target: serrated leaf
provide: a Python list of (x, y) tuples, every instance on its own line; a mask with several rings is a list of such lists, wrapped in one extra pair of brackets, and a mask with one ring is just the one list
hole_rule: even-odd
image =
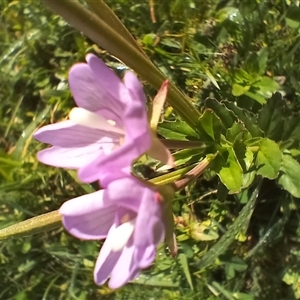
[(224, 125), (226, 129), (230, 128), (236, 120), (236, 118), (232, 111), (229, 110), (226, 106), (215, 99), (211, 98), (207, 98), (209, 99), (206, 99), (205, 104), (206, 107), (212, 109), (214, 112), (219, 118)]
[(218, 242), (214, 244), (212, 248), (207, 252), (203, 256), (196, 264), (199, 269), (204, 268), (214, 263), (218, 256), (225, 252), (230, 245), (235, 239), (236, 234), (240, 231), (240, 229), (249, 218), (251, 218), (255, 205), (255, 204), (260, 187), (260, 185), (258, 185), (253, 192), (250, 198), (247, 203), (240, 212), (237, 218), (224, 235), (220, 238)]
[(239, 135), (240, 137), (240, 133), (243, 132), (244, 128), (243, 124), (240, 122), (234, 122), (234, 123), (231, 128), (228, 129), (226, 135), (226, 140), (232, 143), (234, 143), (234, 142)]
[(189, 162), (189, 164), (195, 162), (199, 162), (203, 156), (204, 148), (203, 151), (199, 149), (184, 149), (178, 151), (173, 154), (174, 162), (176, 166), (177, 167), (185, 163)]
[(196, 128), (199, 133), (200, 137), (200, 139), (202, 139), (206, 140), (207, 138), (214, 141), (218, 142), (220, 140), (221, 130), (221, 124), (220, 120), (211, 109), (206, 109), (203, 114), (199, 119), (199, 121)]
[[(233, 149), (238, 160), (243, 170), (243, 172), (247, 172), (252, 162), (251, 160), (251, 163), (249, 160), (251, 157), (252, 154), (252, 160), (253, 160), (253, 152), (246, 148), (245, 144), (241, 142), (237, 142), (233, 145)], [(247, 153), (247, 157), (246, 155)]]
[(265, 138), (261, 141), (260, 145), (260, 149), (257, 154), (256, 158), (255, 163), (258, 169), (257, 174), (261, 175), (266, 178), (271, 179), (275, 179), (278, 175), (282, 160), (282, 152), (281, 152), (277, 143), (267, 138)]
[(285, 119), (283, 132), (282, 136), (282, 140), (285, 141), (292, 141), (292, 144), (294, 144), (294, 142), (299, 143), (300, 141), (300, 119), (298, 115), (295, 115), (291, 117)]
[(282, 136), (284, 119), (283, 112), (283, 103), (281, 94), (277, 93), (272, 96), (262, 108), (259, 113), (258, 118), (258, 125), (261, 130), (265, 133), (265, 136), (276, 141), (280, 141)]
[(258, 137), (263, 136), (263, 132), (261, 131), (256, 123), (256, 118), (250, 116), (248, 111), (237, 106), (233, 103), (228, 101), (224, 101), (224, 105), (233, 112), (238, 119), (244, 123), (246, 128), (253, 137)]
[(283, 154), (282, 157), (282, 165), (280, 169), (281, 173), (278, 182), (283, 188), (297, 198), (300, 198), (300, 187), (299, 182), (300, 166), (297, 160), (296, 160), (289, 154)]
[(189, 137), (198, 137), (197, 133), (185, 122), (180, 121), (176, 121), (174, 122), (165, 122), (159, 125), (157, 129), (157, 132), (167, 139), (188, 140), (189, 140)]

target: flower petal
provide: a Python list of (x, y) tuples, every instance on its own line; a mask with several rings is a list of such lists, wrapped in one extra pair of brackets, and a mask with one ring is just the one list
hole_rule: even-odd
[(152, 143), (151, 147), (147, 152), (147, 154), (153, 158), (158, 160), (162, 162), (164, 164), (171, 168), (175, 167), (174, 159), (171, 153), (168, 148), (166, 148), (160, 140), (153, 134), (152, 137)]
[[(122, 251), (119, 251), (115, 252), (111, 250), (109, 243), (104, 242), (103, 246), (102, 246), (97, 260), (95, 265), (94, 272), (94, 280), (96, 284), (101, 285), (105, 283), (107, 281), (111, 274), (118, 260), (122, 254)], [(109, 231), (108, 235), (112, 233), (115, 229), (115, 228), (114, 224)]]
[(137, 77), (134, 73), (130, 71), (126, 71), (123, 79), (124, 83), (124, 84), (129, 91), (131, 95), (132, 99), (130, 100), (135, 99), (134, 101), (136, 101), (143, 102), (145, 106), (146, 103), (146, 99), (141, 82), (139, 81)]
[(34, 138), (42, 142), (63, 147), (69, 147), (69, 148), (73, 147), (84, 146), (97, 142), (99, 139), (99, 133), (94, 129), (84, 127), (76, 124), (69, 120), (64, 121), (53, 124), (47, 125), (37, 130), (34, 134)]
[(150, 121), (150, 126), (153, 131), (156, 131), (158, 123), (160, 119), (164, 105), (167, 96), (168, 88), (168, 80), (165, 80), (162, 85), (157, 94), (153, 100), (151, 104), (150, 112), (151, 116)]
[(156, 254), (156, 246), (154, 245), (149, 245), (148, 247), (144, 248), (137, 248), (136, 246), (136, 250), (134, 254), (135, 262), (137, 263), (138, 267), (142, 269), (145, 268), (149, 267), (153, 262), (155, 258)]
[(135, 230), (134, 235), (134, 246), (136, 247), (135, 260), (138, 263), (139, 267), (144, 268), (150, 265), (153, 261), (155, 257), (155, 249), (158, 244), (164, 240), (165, 234), (165, 226), (162, 220), (162, 206), (158, 200), (155, 192), (149, 189), (145, 189), (144, 193), (140, 196), (141, 200), (141, 203), (137, 217)]
[[(141, 203), (139, 209), (136, 222), (136, 229), (134, 233), (134, 244), (139, 247), (143, 247), (145, 248), (149, 245), (153, 244), (156, 245), (163, 241), (165, 234), (165, 226), (163, 220), (163, 214), (162, 210), (163, 208), (161, 204), (157, 198), (157, 193), (148, 188), (145, 188), (143, 194), (139, 195)], [(147, 229), (145, 232), (145, 227)]]
[(69, 85), (77, 105), (91, 111), (97, 111), (102, 109), (106, 109), (114, 113), (117, 119), (123, 109), (123, 107), (118, 97), (121, 92), (122, 86), (124, 90), (124, 86), (120, 79), (99, 59), (91, 54), (86, 57), (88, 64), (80, 63), (73, 66), (69, 72)]
[(73, 235), (81, 239), (90, 239), (95, 240), (105, 238), (109, 230), (114, 223), (115, 215), (118, 207), (104, 201), (105, 197), (105, 190), (101, 190), (96, 192), (72, 199), (64, 203), (61, 207), (59, 211), (63, 218), (63, 226)]
[(120, 225), (107, 237), (106, 242), (110, 244), (112, 251), (119, 251), (124, 248), (127, 243), (132, 235), (132, 234), (134, 230), (135, 223), (135, 219), (134, 219)]
[[(127, 88), (129, 88), (131, 96), (131, 102), (126, 107), (124, 114), (124, 120), (125, 142), (123, 145), (114, 151), (108, 156), (100, 158), (91, 165), (86, 166), (86, 168), (81, 170), (78, 175), (81, 180), (85, 182), (91, 182), (100, 179), (102, 185), (103, 183), (105, 187), (104, 178), (113, 172), (124, 169), (129, 166), (139, 157), (151, 147), (151, 136), (148, 125), (148, 121), (145, 106), (145, 97), (142, 91), (142, 87), (133, 73), (127, 72), (124, 79)], [(99, 170), (101, 170), (101, 179), (100, 177)]]
[(130, 175), (125, 177), (123, 173), (123, 177), (113, 181), (109, 183), (106, 189), (106, 197), (107, 201), (113, 203), (119, 207), (132, 211), (136, 213), (139, 211), (141, 203), (141, 197), (143, 197), (144, 191), (150, 189), (145, 186), (137, 179)]
[(103, 153), (109, 154), (115, 146), (119, 144), (120, 135), (112, 132), (108, 132), (76, 125), (71, 121), (68, 120), (42, 127), (35, 132), (34, 137), (40, 141), (54, 145), (54, 147), (43, 150), (38, 153), (38, 159), (43, 163), (55, 166), (76, 169), (86, 165), (90, 163), (100, 156)]
[[(101, 97), (101, 108), (106, 108), (109, 110), (117, 112), (119, 115), (123, 110), (124, 106), (130, 101), (130, 96), (127, 89), (123, 83), (117, 75), (100, 59), (96, 56), (92, 54), (88, 54), (86, 57), (86, 60), (90, 69), (94, 73), (93, 77), (97, 84), (98, 90), (102, 91), (102, 96), (105, 92), (106, 98)], [(101, 95), (99, 93), (98, 97)]]
[(134, 262), (133, 258), (133, 254), (135, 250), (135, 249), (132, 244), (123, 248), (122, 254), (121, 255), (115, 265), (114, 269), (113, 269), (111, 274), (111, 278), (109, 282), (109, 287), (113, 289), (119, 288), (128, 282), (134, 279), (139, 275), (140, 271), (140, 270)]
[(124, 116), (125, 143), (107, 156), (102, 156), (91, 164), (84, 167), (78, 174), (81, 181), (86, 182), (91, 182), (96, 180), (100, 180), (102, 185), (103, 183), (105, 187), (104, 178), (119, 170), (123, 170), (129, 166), (131, 166), (133, 162), (150, 148), (151, 144), (151, 137), (148, 126), (146, 113), (144, 104), (141, 102), (136, 102), (127, 106)]

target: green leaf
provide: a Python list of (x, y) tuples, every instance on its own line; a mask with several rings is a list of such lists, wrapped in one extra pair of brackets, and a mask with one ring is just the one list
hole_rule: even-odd
[(300, 8), (295, 6), (290, 6), (286, 14), (286, 21), (287, 25), (293, 28), (298, 28), (300, 25)]
[(200, 269), (204, 268), (214, 263), (218, 256), (225, 252), (234, 240), (240, 229), (243, 225), (251, 216), (253, 212), (258, 193), (260, 188), (261, 182), (260, 182), (253, 192), (250, 198), (247, 203), (240, 212), (237, 218), (224, 235), (220, 238), (218, 242), (214, 244), (210, 250), (204, 254), (202, 258), (196, 263), (196, 267)]
[(265, 76), (263, 76), (259, 81), (252, 85), (255, 87), (259, 88), (261, 92), (266, 93), (272, 93), (276, 91), (280, 88), (280, 86), (276, 81), (269, 77)]
[(203, 156), (204, 148), (203, 151), (200, 151), (200, 149), (185, 149), (177, 151), (173, 155), (174, 161), (177, 168), (179, 166), (188, 162), (190, 164), (199, 162), (204, 155)]
[(219, 236), (218, 234), (213, 228), (202, 223), (196, 222), (192, 222), (189, 227), (190, 229), (190, 231), (191, 237), (197, 241), (209, 241), (217, 239)]
[[(285, 118), (283, 131), (282, 138), (283, 141), (290, 141), (294, 142), (292, 144), (299, 143), (300, 141), (300, 120), (299, 115), (294, 115), (288, 118)], [(291, 147), (293, 145), (290, 145), (290, 146)]]
[(258, 137), (263, 136), (263, 132), (261, 131), (256, 123), (256, 119), (253, 115), (253, 117), (251, 117), (249, 112), (248, 111), (237, 106), (233, 103), (228, 101), (223, 101), (224, 105), (234, 113), (238, 119), (242, 121), (245, 125), (246, 128), (252, 136), (253, 137)]
[(199, 120), (198, 124), (196, 128), (200, 135), (200, 139), (203, 140), (212, 140), (217, 142), (220, 140), (221, 130), (221, 124), (220, 120), (211, 109), (206, 109), (203, 114), (199, 119)]
[(152, 33), (148, 33), (150, 34), (146, 34), (143, 38), (143, 40), (142, 40), (145, 45), (153, 45), (156, 38), (156, 34)]
[(235, 7), (231, 7), (227, 6), (229, 7), (225, 7), (219, 10), (217, 13), (216, 19), (220, 22), (222, 22), (226, 20), (231, 19), (232, 16), (236, 16), (236, 15), (240, 16), (240, 14), (239, 10)]
[(257, 154), (256, 158), (255, 163), (258, 169), (257, 174), (261, 175), (266, 178), (271, 179), (275, 179), (278, 175), (282, 160), (282, 152), (281, 152), (277, 143), (267, 138), (265, 138), (261, 141), (260, 145), (260, 149)]
[(250, 88), (251, 86), (249, 85), (243, 86), (239, 84), (235, 83), (232, 86), (232, 92), (233, 96), (237, 97), (242, 95), (246, 93)]
[(259, 74), (264, 74), (266, 70), (268, 59), (269, 52), (268, 48), (262, 48), (258, 53), (258, 60), (259, 70)]
[(194, 290), (191, 276), (189, 269), (188, 262), (186, 255), (184, 253), (180, 253), (178, 256), (178, 259), (184, 273), (187, 280), (189, 284), (191, 289)]
[(214, 112), (219, 118), (224, 125), (226, 130), (227, 129), (230, 128), (236, 120), (236, 118), (232, 111), (231, 111), (222, 103), (212, 98), (208, 98), (207, 100), (206, 98), (205, 105), (206, 107), (212, 109)]
[[(243, 168), (244, 173), (243, 176), (243, 189), (248, 188), (253, 182), (255, 178), (256, 172), (255, 170), (250, 170), (251, 165), (252, 166), (254, 158), (253, 152), (251, 150), (247, 149), (246, 150), (243, 162), (244, 162), (242, 165), (241, 161), (240, 163)], [(235, 149), (236, 153), (238, 152)], [(238, 153), (237, 156), (239, 159)], [(238, 160), (240, 161), (240, 159)]]
[(232, 148), (229, 148), (226, 152), (222, 153), (222, 156), (220, 155), (219, 154), (213, 162), (212, 166), (216, 172), (219, 177), (221, 181), (226, 187), (229, 191), (229, 193), (235, 193), (240, 191), (242, 184), (242, 168), (240, 165)]
[(233, 293), (233, 295), (234, 299), (239, 300), (255, 300), (255, 296), (253, 295), (243, 293), (237, 292), (235, 293)]
[(282, 136), (284, 123), (283, 110), (283, 102), (281, 94), (277, 93), (272, 96), (262, 108), (259, 113), (258, 118), (258, 125), (261, 130), (265, 133), (265, 136), (276, 141), (280, 141)]
[(226, 138), (228, 142), (234, 143), (236, 139), (238, 139), (243, 131), (245, 130), (244, 125), (240, 122), (234, 122), (234, 123), (231, 128), (228, 129), (226, 134)]
[(236, 256), (225, 255), (221, 255), (223, 256), (220, 256), (220, 261), (225, 264), (225, 268), (226, 278), (229, 280), (235, 277), (237, 271), (238, 272), (242, 272), (246, 270), (248, 266), (247, 265), (244, 260)]
[(162, 272), (161, 273), (155, 274), (154, 275), (150, 274), (140, 274), (133, 282), (133, 283), (138, 284), (140, 284), (144, 286), (153, 286), (178, 288), (180, 284), (179, 280), (178, 279), (174, 280), (174, 277), (164, 275), (166, 274)]
[(220, 90), (220, 88), (215, 78), (207, 68), (205, 72), (205, 73), (207, 76), (211, 81), (216, 88)]
[(171, 48), (180, 49), (182, 49), (182, 45), (177, 41), (173, 39), (167, 38), (163, 38), (160, 42), (160, 44), (167, 46)]
[(197, 138), (199, 138), (197, 134), (194, 129), (193, 129), (185, 122), (180, 121), (177, 121), (173, 122), (164, 122), (158, 125), (157, 132), (167, 139), (172, 139), (183, 140), (187, 141), (188, 140), (192, 137)]
[(262, 96), (256, 93), (253, 93), (248, 91), (244, 94), (247, 96), (251, 98), (261, 104), (265, 104), (267, 102), (265, 98), (265, 97)]
[(294, 269), (289, 267), (285, 270), (284, 275), (282, 279), (282, 281), (291, 286), (294, 293), (295, 299), (300, 299), (300, 279), (299, 272), (298, 270), (294, 268)]
[[(238, 84), (242, 84), (244, 87), (245, 83), (249, 83), (249, 85), (253, 82), (254, 78), (253, 77), (253, 73), (251, 76), (249, 73), (244, 70), (240, 68), (236, 68), (234, 71), (234, 82)], [(255, 74), (254, 75), (255, 77)]]
[(300, 187), (299, 182), (300, 166), (297, 160), (294, 159), (290, 154), (284, 153), (282, 157), (282, 165), (280, 169), (281, 173), (278, 182), (283, 188), (297, 198), (300, 198)]
[(215, 281), (214, 280), (211, 284), (212, 287), (220, 293), (228, 300), (236, 300), (233, 297), (231, 292), (227, 290), (217, 282)]

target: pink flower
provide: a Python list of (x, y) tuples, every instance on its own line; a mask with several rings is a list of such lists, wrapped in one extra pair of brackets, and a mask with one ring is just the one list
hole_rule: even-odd
[(164, 240), (165, 236), (165, 224), (163, 220), (162, 204), (160, 200), (161, 197), (159, 193), (143, 185), (134, 177), (130, 176), (119, 179), (108, 184), (106, 189), (82, 196), (68, 201), (63, 204), (60, 210), (65, 228), (73, 235), (81, 239), (96, 240), (106, 238), (95, 266), (94, 275), (95, 282), (100, 285), (105, 283), (110, 277), (109, 286), (112, 288), (119, 288), (127, 282), (137, 277), (142, 269), (151, 265), (155, 258), (156, 250), (156, 246)]
[(54, 166), (74, 169), (78, 169), (79, 178), (86, 183), (101, 179), (102, 187), (112, 179), (109, 179), (116, 170), (125, 170), (128, 174), (132, 162), (148, 150), (151, 145), (151, 135), (149, 130), (145, 106), (145, 97), (142, 86), (133, 72), (127, 71), (122, 82), (96, 55), (88, 54), (86, 58), (88, 64), (82, 63), (74, 65), (69, 72), (69, 85), (78, 107), (73, 109), (70, 114), (71, 119), (43, 127), (35, 132), (34, 137), (40, 141), (54, 146), (38, 152), (38, 159), (43, 163)]

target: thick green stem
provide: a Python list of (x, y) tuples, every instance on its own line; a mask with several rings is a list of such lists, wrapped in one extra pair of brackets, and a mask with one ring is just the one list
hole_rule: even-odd
[[(159, 89), (162, 83), (166, 78), (155, 66), (150, 60), (145, 57), (144, 53), (135, 46), (133, 46), (131, 38), (129, 41), (118, 32), (111, 28), (104, 19), (100, 19), (97, 15), (86, 9), (76, 1), (72, 0), (56, 1), (58, 0), (43, 0), (52, 10), (60, 15), (69, 23), (77, 29), (81, 31), (98, 44), (106, 49), (111, 53), (119, 58), (127, 65), (138, 73), (141, 77), (147, 81), (157, 89)], [(200, 115), (198, 111), (187, 97), (182, 94), (173, 84), (170, 84), (168, 92), (168, 101), (175, 110), (190, 126), (194, 127), (197, 122)], [(101, 1), (97, 4), (101, 6)]]
[(118, 33), (133, 46), (147, 59), (149, 59), (149, 58), (124, 25), (120, 20), (103, 0), (86, 0), (86, 2), (91, 10), (93, 12), (102, 20), (116, 32)]

